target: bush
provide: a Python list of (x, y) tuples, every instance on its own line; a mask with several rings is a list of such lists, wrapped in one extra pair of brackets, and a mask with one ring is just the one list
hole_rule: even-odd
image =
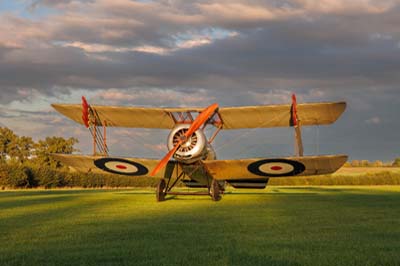
[(2, 167), (1, 185), (5, 187), (16, 188), (31, 188), (36, 186), (36, 181), (31, 169), (28, 167), (12, 165), (8, 166)]
[(54, 188), (63, 186), (62, 174), (61, 176), (58, 171), (50, 169), (49, 167), (45, 166), (40, 166), (42, 167), (37, 167), (33, 170), (35, 177), (38, 181), (38, 185), (43, 187), (46, 188)]

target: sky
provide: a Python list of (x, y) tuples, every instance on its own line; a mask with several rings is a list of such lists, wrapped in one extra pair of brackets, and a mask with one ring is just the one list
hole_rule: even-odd
[[(400, 112), (400, 0), (318, 0), (236, 0), (197, 1), (181, 0), (139, 1), (119, 0), (0, 0), (0, 126), (7, 126), (19, 135), (30, 136), (37, 140), (50, 136), (75, 137), (81, 142), (76, 146), (83, 153), (91, 153), (91, 139), (86, 129), (52, 110), (50, 103), (79, 103), (83, 94), (91, 104), (159, 107), (192, 106), (201, 107), (216, 102), (221, 106), (265, 105), (290, 103), (292, 93), (296, 93), (299, 102), (347, 101), (348, 107), (342, 117), (332, 126), (303, 127), (305, 154), (348, 154), (351, 160), (360, 159), (390, 161), (400, 156), (400, 126), (397, 120)], [(293, 129), (289, 128), (222, 131), (214, 142), (219, 158), (275, 157), (292, 155), (294, 151)], [(109, 132), (109, 144), (112, 155), (159, 158), (166, 152), (167, 130), (112, 128)]]

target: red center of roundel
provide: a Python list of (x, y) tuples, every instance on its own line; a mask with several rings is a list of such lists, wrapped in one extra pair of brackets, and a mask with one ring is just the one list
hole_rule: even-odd
[(271, 170), (277, 171), (282, 170), (282, 167), (280, 166), (273, 166), (272, 165)]
[(126, 166), (122, 165), (116, 165), (116, 168), (123, 170), (126, 170), (128, 168)]

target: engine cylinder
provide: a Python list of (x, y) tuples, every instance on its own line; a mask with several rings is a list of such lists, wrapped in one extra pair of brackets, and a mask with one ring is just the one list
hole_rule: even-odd
[[(175, 159), (183, 163), (191, 163), (197, 160), (205, 158), (207, 155), (207, 140), (205, 135), (202, 130), (198, 130), (191, 135), (178, 149), (174, 155)], [(169, 133), (167, 145), (169, 150), (173, 149), (174, 147), (184, 136), (191, 124), (179, 124)]]

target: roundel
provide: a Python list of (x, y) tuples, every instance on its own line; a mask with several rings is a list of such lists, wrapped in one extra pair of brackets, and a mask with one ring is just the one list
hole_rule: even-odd
[(99, 168), (103, 170), (111, 173), (124, 175), (135, 176), (139, 176), (144, 175), (148, 173), (148, 169), (143, 165), (136, 162), (131, 161), (123, 159), (115, 158), (102, 158), (94, 161), (94, 164)]
[(301, 173), (305, 170), (305, 166), (302, 163), (295, 161), (284, 159), (265, 159), (251, 163), (248, 167), (248, 171), (256, 175), (262, 176), (275, 177), (292, 176), (297, 175)]

